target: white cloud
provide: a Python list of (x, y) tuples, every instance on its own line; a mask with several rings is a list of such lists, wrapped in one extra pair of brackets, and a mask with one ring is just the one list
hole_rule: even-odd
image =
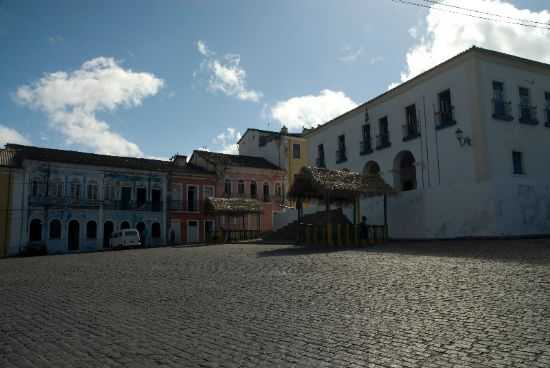
[(384, 61), (384, 57), (380, 56), (375, 56), (370, 59), (370, 64), (373, 65), (378, 63), (382, 63), (380, 62)]
[(361, 47), (355, 49), (349, 46), (345, 46), (342, 51), (342, 55), (339, 58), (340, 61), (346, 63), (351, 63), (355, 61), (359, 58), (363, 51), (363, 48)]
[(407, 63), (406, 69), (401, 74), (401, 82), (405, 81), (452, 57), (474, 45), (541, 61), (546, 63), (550, 62), (550, 49), (548, 45), (550, 34), (547, 30), (530, 28), (501, 22), (510, 18), (523, 19), (545, 23), (550, 23), (550, 12), (546, 10), (538, 12), (518, 8), (508, 2), (500, 0), (461, 0), (460, 6), (486, 12), (500, 14), (500, 18), (494, 21), (488, 21), (476, 18), (459, 15), (434, 9), (430, 9), (426, 18), (426, 29), (422, 31), (418, 29), (414, 31), (409, 30), (409, 34), (416, 38), (417, 42), (408, 52), (406, 57)]
[(300, 131), (304, 127), (309, 128), (315, 125), (323, 124), (336, 117), (358, 106), (353, 100), (346, 96), (344, 92), (325, 89), (321, 91), (319, 95), (310, 95), (295, 97), (276, 103), (271, 109), (271, 114), (272, 118), (293, 131)]
[(8, 143), (20, 144), (27, 145), (31, 144), (30, 140), (29, 140), (16, 130), (0, 124), (0, 146), (3, 146)]
[[(212, 143), (220, 148), (213, 151), (229, 154), (238, 154), (238, 147), (237, 143), (240, 139), (242, 135), (236, 129), (232, 128), (228, 128), (219, 134), (213, 139), (212, 138)], [(202, 150), (208, 150), (205, 146)]]
[[(213, 92), (221, 92), (228, 96), (232, 96), (244, 101), (259, 102), (264, 95), (259, 91), (248, 89), (246, 79), (247, 77), (246, 72), (240, 65), (240, 55), (236, 54), (227, 54), (220, 58), (215, 58), (215, 53), (211, 51), (203, 41), (199, 40), (196, 45), (199, 52), (205, 58), (201, 64), (201, 71), (208, 73), (208, 89)], [(198, 75), (194, 72), (194, 76)]]
[(62, 36), (58, 35), (55, 35), (48, 37), (48, 40), (50, 44), (55, 45), (60, 43), (64, 41), (64, 38)]
[(145, 98), (157, 94), (164, 82), (152, 74), (122, 69), (113, 58), (98, 57), (87, 61), (77, 70), (70, 72), (59, 71), (47, 74), (32, 84), (20, 86), (16, 93), (16, 100), (23, 105), (43, 111), (47, 114), (51, 126), (63, 134), (68, 144), (77, 144), (90, 148), (98, 153), (131, 156), (143, 156), (142, 152), (138, 146), (112, 131), (107, 122), (99, 120), (96, 116), (96, 112), (113, 111), (122, 106), (131, 107), (140, 105)]

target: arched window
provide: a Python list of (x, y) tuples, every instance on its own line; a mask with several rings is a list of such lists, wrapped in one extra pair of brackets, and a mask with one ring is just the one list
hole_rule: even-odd
[(264, 183), (263, 188), (263, 200), (267, 202), (268, 201), (270, 200), (270, 190), (269, 185), (268, 183)]
[(122, 230), (131, 228), (130, 227), (130, 225), (128, 221), (123, 221), (120, 226), (121, 231)]
[(42, 224), (41, 220), (37, 219), (33, 219), (30, 224), (29, 233), (29, 240), (32, 242), (37, 241), (41, 241), (42, 239)]
[(253, 179), (250, 184), (250, 194), (251, 198), (256, 198), (257, 196), (257, 185), (255, 181)]
[(156, 239), (161, 237), (161, 228), (160, 223), (156, 222), (152, 224), (152, 232), (151, 236)]
[(49, 231), (49, 238), (52, 239), (60, 239), (61, 237), (61, 224), (60, 220), (55, 219), (50, 222)]
[(394, 162), (394, 184), (395, 188), (402, 191), (407, 191), (417, 189), (416, 172), (415, 159), (413, 155), (410, 151), (402, 151), (395, 157)]
[(366, 163), (363, 170), (363, 175), (367, 175), (378, 174), (380, 173), (380, 168), (377, 162), (373, 161), (370, 161)]
[(96, 239), (97, 237), (97, 224), (96, 222), (92, 220), (93, 221), (88, 221), (86, 228), (86, 237), (89, 239)]

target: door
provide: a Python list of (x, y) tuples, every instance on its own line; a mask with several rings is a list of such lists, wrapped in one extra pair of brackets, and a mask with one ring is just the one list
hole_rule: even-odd
[(146, 233), (145, 231), (146, 227), (144, 223), (143, 222), (139, 222), (136, 227), (139, 233), (139, 237), (140, 239), (141, 245), (145, 245), (145, 237)]
[(188, 228), (187, 241), (190, 242), (198, 242), (198, 222), (196, 221), (189, 221), (188, 224)]
[(214, 223), (212, 220), (209, 220), (205, 221), (205, 240), (209, 241), (213, 237), (214, 233)]
[(71, 220), (69, 224), (68, 229), (68, 248), (70, 251), (74, 251), (79, 250), (79, 222), (75, 220)]
[(114, 226), (113, 222), (109, 221), (108, 221), (104, 223), (103, 240), (103, 247), (105, 248), (109, 248), (109, 240), (114, 230)]
[(181, 228), (180, 221), (178, 220), (172, 220), (170, 226), (170, 242), (173, 244), (179, 244), (181, 241)]

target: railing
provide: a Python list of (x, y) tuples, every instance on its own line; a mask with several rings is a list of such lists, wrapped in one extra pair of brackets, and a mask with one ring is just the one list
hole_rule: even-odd
[(341, 163), (347, 161), (346, 150), (344, 149), (338, 149), (336, 152), (336, 163)]
[(366, 225), (366, 233), (362, 233), (361, 225), (344, 224), (312, 225), (302, 224), (298, 236), (298, 243), (311, 246), (344, 246), (353, 247), (364, 246), (370, 244), (379, 244), (387, 242), (388, 238), (387, 229), (385, 225)]
[(520, 116), (519, 121), (520, 123), (530, 125), (536, 125), (538, 124), (537, 115), (537, 107), (535, 106), (526, 105), (520, 104), (519, 107)]
[(325, 168), (326, 166), (324, 158), (320, 159), (322, 158), (317, 158), (316, 161), (316, 166), (321, 168)]
[(497, 99), (493, 99), (492, 101), (493, 105), (493, 112), (492, 117), (495, 119), (506, 121), (511, 121), (513, 120), (512, 111), (512, 107), (511, 102)]
[(362, 138), (364, 139), (360, 142), (360, 155), (362, 155), (369, 154), (373, 152), (372, 145), (372, 141), (370, 137), (366, 138)]
[(452, 126), (456, 125), (456, 121), (454, 115), (454, 106), (450, 106), (448, 110), (444, 111), (439, 111), (435, 113), (436, 121), (436, 129), (441, 129)]
[(389, 134), (385, 133), (387, 134), (382, 134), (377, 136), (376, 139), (376, 149), (378, 150), (386, 148), (391, 146), (391, 143), (389, 138)]
[(402, 126), (403, 134), (403, 141), (407, 141), (420, 137), (420, 131), (418, 127), (418, 124), (406, 124)]
[(111, 200), (90, 199), (82, 198), (76, 198), (68, 196), (31, 196), (28, 203), (32, 206), (37, 206), (62, 207), (85, 208), (93, 208), (103, 206), (104, 209), (119, 210), (146, 211), (151, 211), (158, 212), (162, 210), (163, 201), (149, 201), (141, 202), (133, 201)]
[(229, 243), (249, 240), (258, 239), (261, 235), (261, 230), (232, 230), (220, 229), (205, 234), (206, 242), (211, 243)]
[(173, 211), (199, 212), (204, 211), (204, 201), (202, 200), (195, 201), (179, 200), (169, 200), (168, 203), (168, 210)]

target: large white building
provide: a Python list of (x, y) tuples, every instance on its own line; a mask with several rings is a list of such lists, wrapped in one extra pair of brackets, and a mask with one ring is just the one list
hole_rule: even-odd
[[(399, 190), (399, 194), (390, 198), (388, 205), (388, 220), (390, 236), (394, 238), (441, 238), (536, 235), (550, 234), (550, 89), (550, 65), (484, 49), (474, 47), (319, 127), (307, 133), (310, 164), (335, 169), (347, 168), (358, 172), (379, 171), (387, 182)], [(362, 200), (362, 213), (366, 214), (370, 223), (382, 223), (382, 201), (379, 197)]]

